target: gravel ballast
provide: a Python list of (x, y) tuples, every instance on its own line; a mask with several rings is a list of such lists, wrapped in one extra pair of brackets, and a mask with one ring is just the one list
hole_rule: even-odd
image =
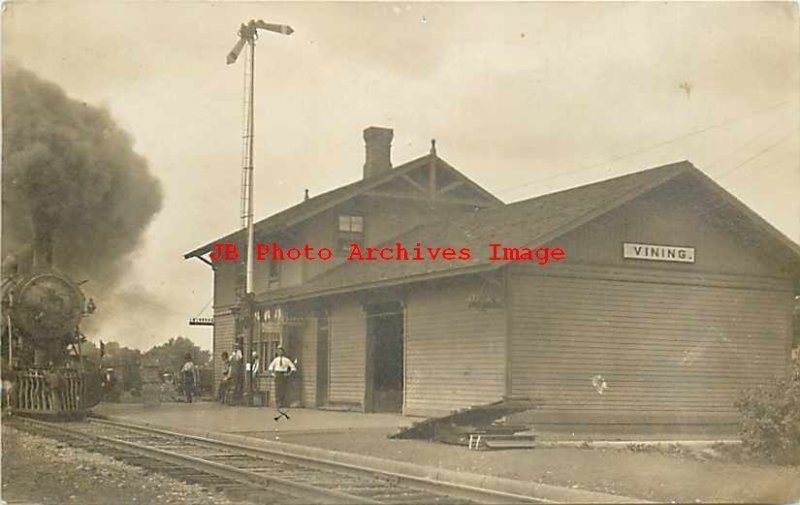
[(248, 505), (252, 502), (245, 499), (233, 501), (225, 494), (184, 482), (115, 460), (107, 456), (70, 447), (61, 442), (32, 435), (4, 425), (2, 429), (2, 498), (8, 501), (47, 504), (77, 504), (98, 505), (137, 504)]

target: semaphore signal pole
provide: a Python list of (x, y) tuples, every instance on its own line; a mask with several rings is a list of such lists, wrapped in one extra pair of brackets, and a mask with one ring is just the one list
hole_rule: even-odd
[[(247, 336), (247, 346), (242, 350), (244, 360), (250, 361), (250, 354), (253, 350), (254, 316), (254, 286), (253, 281), (254, 259), (254, 222), (253, 199), (254, 151), (254, 89), (255, 45), (260, 29), (291, 36), (293, 30), (290, 26), (267, 23), (262, 20), (251, 20), (246, 24), (241, 24), (238, 34), (239, 39), (227, 56), (226, 60), (228, 65), (235, 63), (246, 44), (248, 49), (244, 72), (244, 112), (242, 170), (241, 211), (242, 227), (247, 230), (246, 274), (245, 295), (242, 300), (239, 316)], [(243, 384), (248, 396), (248, 404), (253, 404), (253, 389), (252, 378), (255, 372), (248, 369)]]
[(241, 51), (246, 44), (248, 48), (245, 66), (245, 76), (243, 149), (241, 207), (242, 227), (247, 229), (246, 282), (246, 294), (251, 295), (253, 291), (253, 244), (254, 240), (253, 213), (253, 180), (254, 164), (253, 160), (254, 120), (254, 79), (255, 57), (255, 43), (258, 37), (258, 28), (290, 36), (294, 31), (290, 26), (267, 23), (262, 20), (252, 20), (245, 24), (241, 25), (238, 33), (240, 38), (227, 56), (226, 60), (229, 65), (236, 62)]

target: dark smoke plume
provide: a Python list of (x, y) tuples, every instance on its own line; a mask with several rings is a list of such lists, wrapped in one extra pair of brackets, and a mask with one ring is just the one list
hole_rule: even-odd
[(52, 238), (53, 266), (77, 280), (90, 279), (90, 291), (109, 291), (125, 270), (130, 253), (135, 250), (147, 225), (161, 207), (162, 195), (160, 183), (150, 173), (145, 159), (133, 151), (133, 139), (114, 122), (107, 110), (70, 99), (59, 86), (42, 80), (32, 73), (15, 65), (7, 65), (3, 72), (2, 107), (3, 144), (2, 149), (2, 255), (29, 256), (35, 236)]

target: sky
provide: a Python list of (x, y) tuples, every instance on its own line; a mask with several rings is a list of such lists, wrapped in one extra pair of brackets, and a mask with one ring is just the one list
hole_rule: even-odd
[[(131, 253), (132, 265), (104, 315), (94, 324), (90, 337), (145, 349), (180, 334), (207, 348), (211, 348), (211, 327), (188, 327), (188, 317), (211, 315), (212, 271), (198, 260), (183, 260), (182, 255), (239, 227), (243, 93), (243, 62), (228, 66), (224, 58), (237, 39), (239, 24), (253, 18), (293, 26), (294, 35), (261, 34), (256, 55), (255, 135), (255, 212), (257, 220), (301, 201), (306, 188), (312, 196), (361, 178), (364, 153), (362, 130), (370, 124), (394, 128), (392, 159), (395, 165), (426, 154), (434, 137), (439, 155), (502, 200), (511, 202), (687, 159), (796, 242), (800, 242), (800, 17), (797, 3), (483, 3), (43, 2), (4, 2), (2, 32), (4, 62), (12, 61), (61, 86), (70, 97), (106, 108), (135, 141), (135, 150), (144, 157), (164, 188), (163, 208), (148, 228), (141, 246)], [(125, 299), (149, 299), (148, 303), (126, 306)]]

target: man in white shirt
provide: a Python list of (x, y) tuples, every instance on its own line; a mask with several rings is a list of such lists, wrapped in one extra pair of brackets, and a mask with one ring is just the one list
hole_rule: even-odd
[(243, 355), (241, 350), (237, 343), (235, 344), (233, 352), (231, 359), (239, 361), (243, 361)]
[(283, 409), (288, 408), (286, 400), (288, 377), (297, 370), (295, 365), (292, 360), (285, 356), (285, 349), (280, 345), (277, 349), (277, 355), (269, 365), (267, 371), (272, 374), (275, 380), (276, 400), (276, 404), (278, 409), (279, 415), (274, 418), (276, 421), (283, 417), (289, 418), (288, 414)]

